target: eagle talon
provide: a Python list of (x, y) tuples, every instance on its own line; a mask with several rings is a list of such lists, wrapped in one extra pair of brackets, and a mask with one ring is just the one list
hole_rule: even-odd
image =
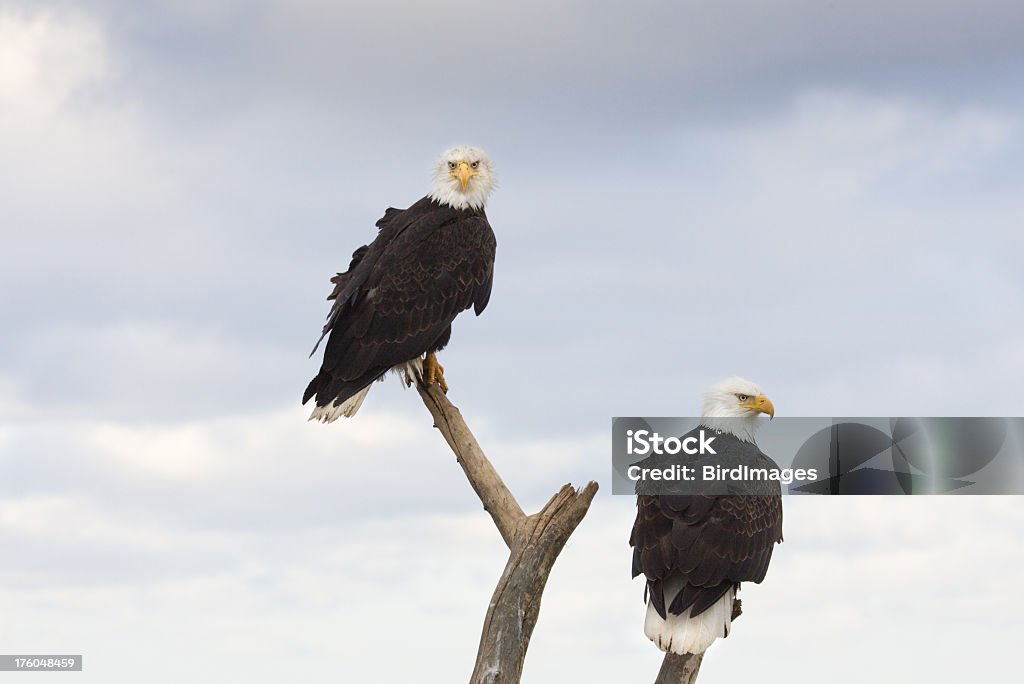
[(448, 390), (448, 386), (443, 375), (445, 369), (438, 361), (435, 354), (432, 352), (427, 354), (423, 364), (423, 381), (425, 386), (429, 387), (435, 384), (439, 386), (443, 393), (447, 394)]

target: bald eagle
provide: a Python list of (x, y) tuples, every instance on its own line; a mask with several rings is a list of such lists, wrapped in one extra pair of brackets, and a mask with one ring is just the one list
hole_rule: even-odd
[[(729, 496), (697, 493), (645, 495), (638, 481), (637, 514), (629, 542), (633, 549), (633, 578), (642, 573), (646, 578), (645, 597), (646, 602), (645, 635), (665, 652), (702, 654), (716, 638), (729, 636), (734, 598), (743, 580), (759, 583), (764, 579), (775, 544), (782, 541), (781, 488), (778, 481), (734, 482), (732, 491), (742, 488), (743, 493)], [(704, 397), (701, 426), (715, 431), (716, 460), (731, 466), (744, 464), (754, 467), (778, 467), (753, 441), (760, 413), (774, 417), (774, 407), (756, 384), (734, 377), (713, 386)]]
[(448, 345), (455, 316), (472, 306), (478, 316), (487, 305), (491, 293), (496, 240), (483, 207), (496, 182), (491, 159), (479, 148), (460, 146), (447, 151), (436, 161), (431, 192), (405, 210), (388, 208), (376, 225), (379, 230), (376, 239), (354, 251), (348, 270), (331, 278), (334, 288), (328, 299), (334, 302), (318, 344), (328, 335), (322, 366), (305, 391), (302, 404), (315, 397), (315, 407), (309, 419), (327, 423), (356, 413), (374, 382), (391, 369), (402, 372), (408, 384), (414, 380), (448, 389), (436, 352)]

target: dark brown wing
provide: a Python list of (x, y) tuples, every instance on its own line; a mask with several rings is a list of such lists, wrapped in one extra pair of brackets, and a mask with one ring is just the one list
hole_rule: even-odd
[(486, 305), (491, 288), (496, 242), (483, 212), (459, 211), (424, 199), (403, 212), (391, 209), (382, 220), (380, 233), (344, 277), (338, 277), (334, 292), (335, 304), (327, 326), (329, 337), (321, 370), (306, 390), (304, 402), (315, 395), (318, 406), (347, 399), (392, 367), (444, 346), (453, 320), (462, 311), (474, 305), (478, 314)]
[[(358, 280), (353, 284), (353, 280), (357, 267), (366, 255), (372, 251), (371, 261), (377, 259), (395, 235), (399, 234), (407, 223), (395, 220), (416, 208), (416, 204), (405, 211), (391, 207), (385, 210), (385, 214), (375, 224), (379, 231), (378, 237), (373, 243), (359, 247), (353, 254), (347, 271), (338, 273), (330, 280), (334, 287), (326, 299), (335, 302), (329, 313), (321, 335), (310, 354), (315, 353), (320, 343), (332, 330), (335, 321), (344, 308), (351, 292), (357, 291)], [(359, 280), (365, 280), (366, 274), (361, 271)]]
[[(732, 587), (743, 581), (761, 582), (765, 576), (775, 544), (782, 540), (782, 505), (780, 496), (762, 496), (640, 495), (637, 502), (638, 510), (630, 540), (633, 550), (633, 576), (643, 573), (647, 580), (652, 602), (660, 615), (665, 618), (666, 610), (677, 615), (693, 606), (691, 615), (698, 615), (712, 605)], [(685, 586), (669, 606), (665, 606), (664, 581), (671, 577), (682, 577)]]

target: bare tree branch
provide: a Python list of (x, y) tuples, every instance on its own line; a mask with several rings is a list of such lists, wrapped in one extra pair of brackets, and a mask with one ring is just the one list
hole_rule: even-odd
[(510, 491), (484, 454), (474, 436), (465, 423), (460, 412), (435, 385), (426, 389), (417, 382), (417, 388), (424, 403), (434, 419), (434, 424), (440, 431), (455, 454), (471, 485), (492, 518), (507, 546), (512, 549), (518, 526), (526, 519), (526, 515)]
[(471, 684), (515, 684), (520, 681), (524, 660), (539, 612), (543, 590), (554, 563), (569, 537), (584, 517), (598, 489), (598, 484), (592, 480), (581, 491), (565, 484), (538, 513), (527, 516), (484, 454), (458, 410), (436, 386), (424, 387), (417, 383), (417, 388), (437, 427), (441, 431), (478, 496), (493, 520), (510, 551), (510, 555), (490, 602), (484, 622)]
[(654, 684), (690, 684), (696, 680), (702, 660), (704, 654), (686, 654), (680, 655), (673, 653), (666, 653), (662, 665)]

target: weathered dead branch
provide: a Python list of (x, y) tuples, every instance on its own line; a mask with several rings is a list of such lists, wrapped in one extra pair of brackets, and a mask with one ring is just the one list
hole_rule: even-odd
[(426, 387), (417, 385), (421, 398), (433, 417), (434, 423), (449, 444), (472, 487), (490, 515), (510, 551), (510, 555), (490, 602), (484, 622), (471, 684), (514, 684), (519, 682), (530, 639), (538, 617), (543, 590), (553, 565), (568, 539), (584, 517), (598, 489), (598, 483), (591, 481), (579, 491), (567, 483), (536, 514), (526, 515), (484, 453), (458, 410), (436, 386)]

